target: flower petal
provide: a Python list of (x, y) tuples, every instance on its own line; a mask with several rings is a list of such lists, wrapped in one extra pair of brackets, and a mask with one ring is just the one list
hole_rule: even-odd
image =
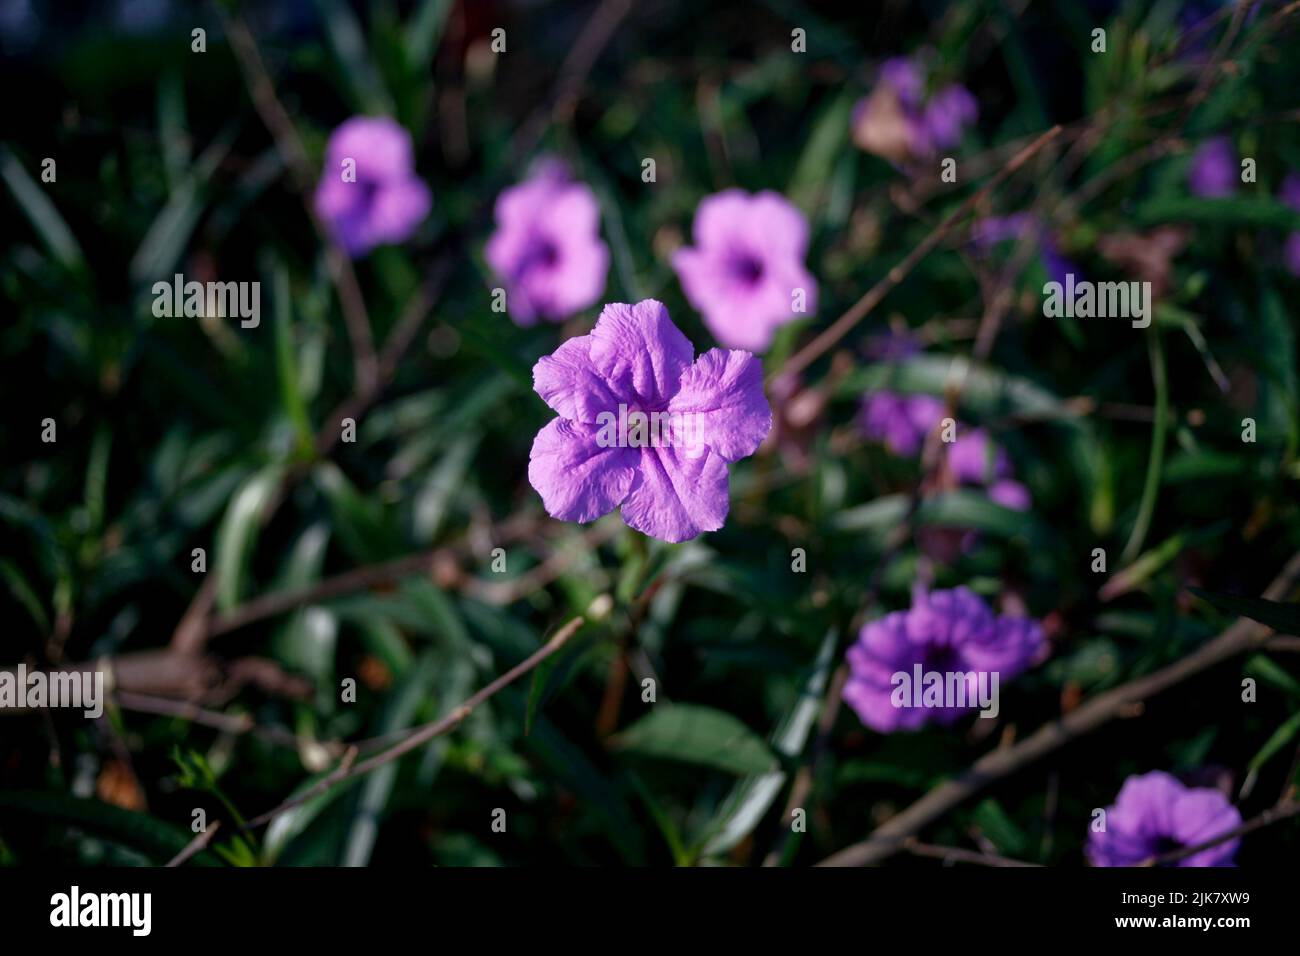
[(637, 454), (635, 449), (601, 447), (597, 444), (595, 427), (556, 418), (538, 432), (533, 444), (529, 464), (529, 481), (542, 498), (547, 513), (557, 519), (586, 523), (607, 513), (624, 501), (636, 477)]
[(771, 429), (772, 412), (764, 394), (761, 361), (748, 352), (713, 349), (700, 356), (681, 378), (681, 389), (667, 404), (670, 412), (701, 416), (703, 442), (729, 463), (753, 454)]
[(619, 401), (590, 361), (591, 336), (578, 336), (565, 341), (553, 353), (538, 360), (533, 369), (534, 390), (547, 404), (563, 418), (571, 421), (595, 424), (600, 411), (613, 411), (616, 415)]
[(665, 305), (655, 300), (648, 299), (635, 304), (614, 303), (606, 305), (592, 333), (591, 360), (615, 392), (629, 402), (642, 405), (644, 410), (658, 410), (677, 392), (682, 374), (691, 365), (694, 355), (690, 342), (672, 322)]
[(661, 540), (676, 543), (722, 527), (729, 508), (728, 478), (726, 465), (720, 456), (711, 452), (693, 458), (680, 448), (642, 448), (639, 474), (622, 506), (623, 519), (630, 527)]

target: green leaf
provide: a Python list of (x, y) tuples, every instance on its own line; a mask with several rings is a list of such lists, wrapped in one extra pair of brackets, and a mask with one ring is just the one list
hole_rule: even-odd
[(451, 0), (422, 0), (413, 16), (406, 30), (404, 44), (412, 74), (426, 74), (443, 33), (447, 19), (453, 5)]
[(73, 234), (42, 187), (34, 180), (7, 147), (0, 146), (0, 176), (5, 182), (17, 203), (56, 259), (68, 270), (80, 270), (84, 268), (84, 255)]
[(1150, 199), (1140, 205), (1135, 213), (1136, 225), (1147, 226), (1170, 222), (1189, 222), (1202, 225), (1262, 228), (1285, 230), (1300, 230), (1300, 213), (1279, 200), (1269, 197), (1206, 198), (1182, 196)]
[[(350, 824), (341, 862), (345, 866), (365, 866), (369, 864), (382, 815), (389, 801), (399, 768), (398, 762), (394, 761), (368, 774), (361, 792)], [(382, 737), (409, 729), (418, 715), (421, 706), (429, 697), (437, 670), (433, 655), (426, 652), (406, 679), (388, 701), (375, 735)]]
[(1272, 628), (1279, 633), (1290, 634), (1300, 634), (1300, 604), (1292, 602), (1286, 603), (1259, 598), (1224, 594), (1209, 592), (1192, 586), (1190, 590), (1199, 597), (1223, 611), (1243, 616)]
[[(734, 847), (757, 827), (784, 785), (787, 775), (782, 769), (767, 773), (748, 776), (737, 782), (705, 829), (706, 840), (702, 852), (706, 855), (722, 854)], [(825, 637), (799, 695), (791, 708), (770, 738), (772, 749), (783, 758), (794, 760), (804, 750), (821, 708), (833, 663), (839, 633), (832, 629)]]
[(1050, 390), (1026, 378), (1008, 374), (990, 367), (973, 365), (966, 358), (929, 354), (922, 354), (901, 362), (876, 364), (847, 375), (836, 390), (841, 397), (856, 398), (866, 391), (884, 390), (940, 395), (955, 382), (964, 381), (961, 405), (986, 417), (1014, 414), (1033, 419), (1058, 420), (1068, 424), (1079, 424), (1079, 415)]
[(368, 113), (390, 115), (394, 112), (392, 100), (383, 85), (366, 45), (365, 34), (349, 6), (341, 0), (315, 0), (324, 23), (327, 41), (341, 68), (341, 73), (352, 95), (354, 107)]
[[(65, 827), (75, 827), (139, 850), (159, 864), (165, 863), (186, 848), (195, 836), (187, 830), (146, 815), (101, 802), (53, 792), (10, 791), (0, 793), (0, 808), (31, 817), (52, 820)], [(208, 850), (201, 850), (190, 859), (189, 865), (221, 866), (216, 856)]]
[(1258, 771), (1268, 760), (1291, 742), (1300, 732), (1300, 711), (1294, 714), (1275, 731), (1249, 764), (1249, 771)]
[(654, 705), (650, 713), (629, 727), (614, 739), (614, 745), (623, 752), (645, 757), (662, 758), (703, 765), (735, 774), (762, 774), (778, 769), (776, 759), (764, 741), (736, 718), (724, 712), (700, 705), (663, 703)]
[(217, 531), (215, 570), (217, 577), (217, 605), (222, 610), (228, 610), (237, 604), (242, 593), (255, 542), (260, 531), (263, 513), (275, 494), (283, 474), (283, 467), (276, 463), (264, 467), (244, 481), (232, 499)]
[(306, 402), (299, 381), (299, 367), (295, 353), (289, 275), (284, 263), (277, 261), (274, 266), (272, 282), (274, 338), (278, 381), (282, 405), (293, 427), (299, 456), (308, 457), (314, 448), (314, 435), (309, 419)]
[(854, 97), (852, 92), (846, 90), (822, 111), (806, 141), (788, 189), (790, 199), (811, 217), (820, 211), (824, 204), (820, 201), (824, 196), (839, 154), (848, 141)]

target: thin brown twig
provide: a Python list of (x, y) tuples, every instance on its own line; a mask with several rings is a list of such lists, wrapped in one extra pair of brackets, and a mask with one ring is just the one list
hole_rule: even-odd
[(355, 747), (350, 748), (342, 763), (326, 777), (300, 794), (257, 816), (240, 827), (240, 832), (257, 828), (267, 823), (283, 812), (298, 806), (329, 790), (337, 784), (359, 777), (389, 763), (458, 727), (479, 705), (559, 651), (586, 622), (584, 617), (578, 615), (563, 626), (536, 652), (489, 683), (443, 717), (406, 733), (399, 741), (381, 752), (358, 763), (353, 763), (357, 752)]
[(369, 317), (350, 259), (317, 216), (312, 199), (313, 172), (304, 146), (292, 120), (275, 91), (275, 87), (252, 35), (241, 18), (227, 16), (221, 12), (225, 31), (256, 110), (271, 133), (276, 145), (292, 175), (307, 212), (325, 247), (327, 267), (336, 290), (352, 349), (356, 390), (364, 393), (377, 387), (379, 376)]
[(1060, 134), (1062, 127), (1057, 125), (1043, 133), (1015, 156), (987, 182), (941, 222), (895, 266), (838, 319), (790, 358), (780, 370), (780, 374), (797, 375), (837, 343), (860, 322), (936, 248), (942, 243), (958, 224), (983, 203), (996, 188)]
[(946, 863), (951, 862), (960, 862), (989, 867), (1041, 867), (1041, 864), (960, 848), (922, 843), (913, 838), (905, 842), (902, 849), (915, 856), (942, 860)]
[(121, 709), (160, 716), (173, 717), (223, 732), (238, 735), (250, 734), (299, 753), (306, 747), (321, 747), (332, 756), (337, 756), (344, 747), (337, 742), (322, 742), (308, 740), (283, 729), (259, 724), (247, 713), (231, 714), (202, 707), (193, 702), (128, 691), (116, 690), (113, 696), (116, 703)]
[(217, 819), (200, 833), (179, 853), (164, 865), (168, 868), (179, 867), (205, 848), (212, 840), (220, 828), (221, 824)]
[(1149, 858), (1137, 864), (1138, 867), (1152, 867), (1167, 866), (1265, 827), (1300, 814), (1300, 802), (1284, 800), (1266, 810), (1254, 818), (1233, 829), (1201, 843), (1173, 850), (1163, 854)]

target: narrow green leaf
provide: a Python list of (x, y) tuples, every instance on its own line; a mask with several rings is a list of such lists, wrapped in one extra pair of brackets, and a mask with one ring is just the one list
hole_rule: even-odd
[(244, 481), (232, 499), (217, 531), (215, 571), (218, 577), (217, 592), (217, 604), (220, 609), (228, 610), (237, 604), (243, 591), (243, 587), (255, 542), (260, 530), (264, 510), (274, 495), (283, 474), (283, 467), (277, 463), (264, 467)]
[(1223, 611), (1243, 616), (1272, 628), (1280, 633), (1300, 635), (1300, 604), (1292, 602), (1284, 603), (1261, 598), (1232, 595), (1211, 592), (1191, 586), (1190, 590), (1199, 597)]
[(68, 270), (84, 269), (84, 255), (72, 232), (44, 190), (27, 172), (22, 165), (7, 147), (0, 146), (0, 176), (5, 182), (17, 203), (56, 259)]

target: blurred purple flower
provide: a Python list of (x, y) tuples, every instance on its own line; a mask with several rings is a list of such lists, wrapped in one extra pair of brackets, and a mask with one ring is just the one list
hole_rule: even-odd
[(946, 403), (932, 396), (920, 394), (901, 394), (877, 390), (864, 396), (861, 403), (859, 422), (864, 435), (870, 440), (882, 442), (892, 453), (900, 457), (914, 456), (922, 449), (926, 435), (938, 425), (946, 413)]
[(926, 99), (926, 89), (929, 79), (919, 59), (908, 57), (894, 57), (881, 64), (875, 89), (855, 105), (851, 120), (853, 139), (860, 148), (895, 163), (931, 155), (937, 150), (953, 147), (959, 143), (966, 128), (974, 124), (978, 115), (978, 102), (967, 88), (958, 84), (950, 84), (934, 92)]
[(696, 211), (693, 227), (694, 246), (677, 249), (671, 260), (689, 303), (703, 314), (704, 320), (718, 342), (725, 346), (759, 352), (768, 348), (777, 327), (816, 311), (818, 284), (803, 264), (809, 241), (808, 222), (800, 210), (777, 193), (768, 191), (750, 195), (736, 188), (703, 198)]
[(908, 358), (922, 351), (922, 340), (906, 327), (890, 328), (886, 333), (869, 336), (865, 350), (868, 357), (876, 361), (895, 362)]
[[(729, 508), (727, 464), (753, 454), (772, 426), (772, 413), (764, 395), (761, 361), (747, 352), (712, 349), (695, 359), (692, 345), (673, 323), (662, 302), (645, 300), (634, 305), (606, 304), (592, 333), (567, 340), (554, 353), (539, 360), (533, 370), (535, 390), (559, 416), (537, 433), (530, 456), (529, 479), (551, 517), (585, 524), (621, 505), (623, 519), (630, 527), (663, 541), (680, 542), (722, 527)], [(671, 439), (657, 444), (610, 444), (602, 440), (602, 420), (635, 412), (687, 416), (700, 423), (689, 447)]]
[(988, 491), (990, 499), (1003, 507), (1017, 511), (1029, 511), (1032, 505), (1032, 499), (1029, 491), (1026, 486), (1019, 482), (1009, 479), (1001, 479), (996, 481), (990, 486)]
[(412, 141), (407, 131), (390, 117), (352, 117), (334, 130), (328, 141), (324, 168), (314, 196), (315, 211), (328, 231), (352, 258), (363, 256), (376, 246), (401, 242), (410, 236), (428, 214), (432, 203), (428, 186), (414, 174)]
[[(1126, 778), (1113, 806), (1106, 808), (1105, 830), (1089, 832), (1087, 855), (1092, 866), (1105, 867), (1133, 866), (1152, 857), (1209, 841), (1241, 825), (1242, 819), (1239, 812), (1220, 791), (1210, 788), (1189, 788), (1165, 772), (1154, 771)], [(1237, 838), (1179, 860), (1175, 865), (1182, 867), (1230, 866), (1240, 843)]]
[(894, 701), (895, 685), (893, 675), (901, 672), (911, 675), (918, 663), (924, 673), (966, 674), (967, 699), (972, 700), (976, 674), (997, 674), (999, 683), (1013, 678), (1029, 667), (1044, 642), (1040, 623), (1029, 618), (997, 617), (980, 597), (965, 587), (917, 595), (910, 610), (893, 612), (863, 626), (858, 639), (846, 653), (850, 674), (843, 691), (843, 699), (855, 710), (864, 724), (881, 733), (915, 729), (927, 723), (948, 725), (971, 711), (972, 707), (942, 706), (917, 707), (905, 700), (901, 707)]
[(1193, 155), (1188, 172), (1189, 187), (1192, 193), (1200, 197), (1215, 198), (1228, 196), (1235, 193), (1239, 172), (1236, 153), (1230, 140), (1226, 137), (1215, 137), (1204, 142)]
[[(1300, 231), (1292, 231), (1287, 237), (1284, 248), (1284, 259), (1287, 269), (1294, 275), (1300, 276)], [(1284, 203), (1296, 211), (1300, 211), (1300, 175), (1288, 174), (1284, 179), (1280, 190), (1279, 197)]]
[(954, 84), (937, 91), (925, 106), (922, 123), (930, 149), (943, 149), (955, 146), (959, 143), (966, 127), (974, 124), (978, 115), (978, 105), (973, 95), (963, 86)]
[(510, 317), (521, 327), (533, 326), (539, 317), (556, 323), (597, 302), (604, 290), (609, 260), (608, 249), (599, 237), (600, 211), (591, 188), (570, 179), (567, 167), (557, 160), (542, 160), (527, 180), (500, 193), (495, 205), (496, 230), (486, 244), (485, 259), (505, 286)]
[(1011, 474), (1011, 465), (1005, 451), (992, 442), (984, 429), (960, 427), (948, 451), (947, 464), (954, 477), (962, 484), (987, 485), (998, 479), (1008, 478)]
[(1060, 253), (1057, 242), (1040, 220), (1028, 213), (1022, 212), (1003, 217), (990, 217), (979, 220), (972, 226), (972, 240), (977, 249), (986, 253), (1001, 242), (1020, 239), (1027, 232), (1031, 234), (1033, 242), (1037, 242), (1040, 263), (1049, 280), (1064, 284), (1067, 273), (1073, 273), (1077, 281), (1083, 277), (1081, 271), (1069, 260)]

